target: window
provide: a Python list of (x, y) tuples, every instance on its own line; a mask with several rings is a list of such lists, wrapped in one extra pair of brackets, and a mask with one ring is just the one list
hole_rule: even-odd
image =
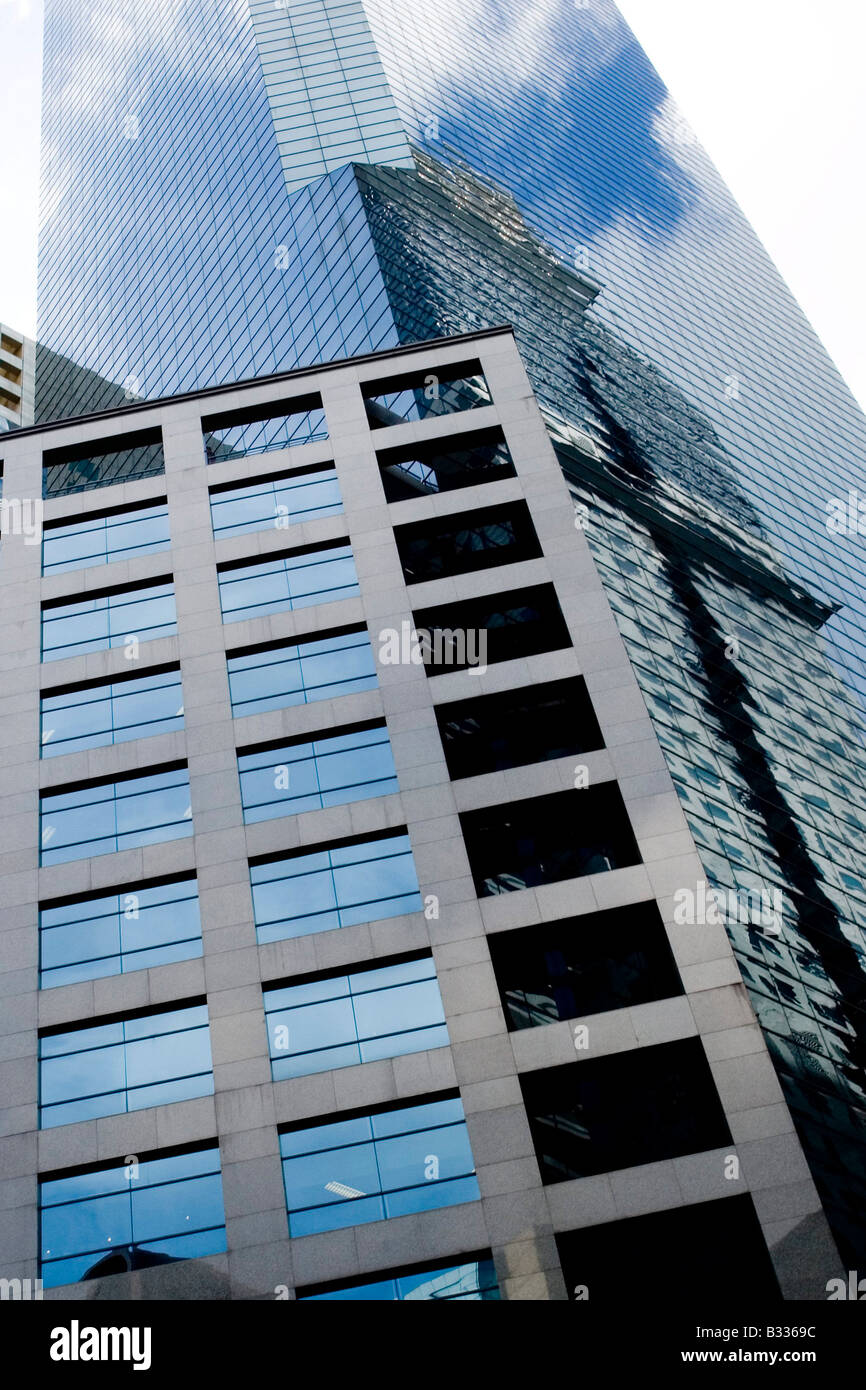
[(461, 814), (461, 823), (478, 896), (483, 897), (610, 870), (640, 863), (640, 857), (620, 793), (614, 783), (524, 800)]
[(294, 1128), (280, 1135), (280, 1146), (291, 1236), (296, 1237), (476, 1200), (479, 1193), (461, 1102), (456, 1096), (394, 1109), (382, 1108), (317, 1125)]
[(414, 612), (416, 630), (428, 634), (423, 642), (425, 667), (428, 675), (440, 674), (444, 670), (459, 670), (475, 664), (487, 665), (571, 646), (571, 640), (553, 586), (545, 584), (498, 594), (444, 604)]
[(420, 911), (422, 903), (408, 835), (404, 831), (379, 837), (354, 840), (250, 865), (250, 871), (257, 937), (260, 944)]
[(463, 1257), (460, 1263), (450, 1264), (430, 1262), (391, 1272), (384, 1272), (369, 1279), (309, 1287), (296, 1293), (297, 1301), (419, 1301), (423, 1300), (458, 1301), (499, 1300), (500, 1294), (493, 1260), (488, 1252), (477, 1256)]
[(41, 1275), (46, 1288), (171, 1261), (215, 1254), (226, 1250), (224, 1212), (218, 1147), (211, 1144), (188, 1152), (156, 1154), (55, 1177), (47, 1176), (40, 1181)]
[(780, 1303), (781, 1296), (767, 1245), (750, 1195), (738, 1195), (557, 1234), (555, 1238), (570, 1299), (586, 1297), (585, 1289), (593, 1304), (622, 1307), (623, 1270), (641, 1281), (641, 1300), (668, 1302), (674, 1290), (684, 1290), (684, 1271), (688, 1272), (688, 1288), (710, 1307), (716, 1302), (726, 1307), (734, 1290), (752, 1306)]
[(342, 502), (334, 465), (318, 466), (289, 474), (274, 475), (249, 481), (242, 485), (211, 489), (210, 497), (211, 512), (214, 535), (217, 539), (267, 528), (286, 529), (290, 524), (342, 512)]
[(245, 823), (382, 796), (399, 790), (388, 735), (384, 724), (376, 724), (333, 735), (328, 734), (310, 740), (283, 744), (237, 755)]
[(443, 1007), (432, 957), (428, 954), (372, 967), (363, 967), (350, 974), (329, 973), (283, 987), (266, 987), (264, 994), (273, 1080), (278, 1080), (448, 1045)]
[(582, 676), (448, 703), (436, 707), (435, 713), (450, 775), (457, 779), (584, 753), (604, 747), (602, 735)]
[(351, 547), (345, 543), (328, 543), (259, 562), (226, 565), (217, 568), (223, 621), (232, 622), (345, 598), (360, 592)]
[(163, 498), (150, 505), (124, 508), (96, 514), (90, 512), (65, 522), (46, 522), (43, 537), (43, 574), (62, 572), (117, 561), (167, 549), (170, 543), (167, 504)]
[(682, 987), (657, 905), (647, 902), (490, 936), (488, 943), (509, 1029), (522, 1029), (680, 995)]
[(179, 666), (175, 666), (151, 672), (145, 676), (127, 677), (111, 682), (69, 687), (57, 692), (44, 692), (41, 702), (41, 751), (43, 757), (155, 735), (183, 727), (183, 701)]
[(435, 369), (427, 368), (363, 384), (362, 391), (367, 415), (371, 429), (485, 406), (491, 403), (491, 395), (478, 360), (452, 364)]
[(177, 630), (174, 589), (171, 580), (109, 590), (85, 599), (49, 601), (42, 605), (42, 661), (46, 662), (96, 650), (124, 645), (131, 636), (143, 641), (174, 634)]
[(539, 557), (542, 552), (527, 506), (523, 501), (431, 519), (396, 527), (394, 533), (406, 583), (410, 584), (462, 574)]
[(700, 1040), (691, 1039), (580, 1061), (519, 1077), (543, 1181), (549, 1184), (658, 1161), (719, 1147), (732, 1141)]
[(202, 955), (201, 929), (196, 879), (188, 877), (179, 880), (117, 889), (111, 893), (44, 904), (40, 912), (40, 988), (45, 988), (118, 974)]
[(74, 1029), (53, 1030), (40, 1036), (40, 1128), (45, 1128), (184, 1100), (213, 1093), (212, 1065), (206, 1003), (135, 1014)]
[(378, 684), (372, 647), (365, 628), (341, 629), (327, 636), (290, 644), (268, 645), (228, 655), (227, 663), (233, 714), (237, 717), (375, 688)]
[(76, 493), (158, 475), (164, 473), (164, 462), (161, 431), (155, 428), (121, 434), (108, 438), (44, 451), (43, 457), (43, 497), (48, 498)]
[(428, 494), (448, 491), (515, 476), (515, 469), (501, 430), (495, 429), (469, 432), (447, 440), (438, 439), (423, 443), (376, 451), (386, 499), (393, 502)]
[(223, 411), (202, 419), (202, 425), (207, 463), (216, 463), (308, 443), (328, 438), (320, 396), (307, 396), (281, 401), (274, 401), (258, 406)]
[(71, 789), (42, 793), (40, 805), (41, 819), (41, 863), (45, 865), (73, 860), (188, 836), (193, 833), (187, 766), (174, 765), (152, 774), (136, 774), (113, 781), (90, 783)]

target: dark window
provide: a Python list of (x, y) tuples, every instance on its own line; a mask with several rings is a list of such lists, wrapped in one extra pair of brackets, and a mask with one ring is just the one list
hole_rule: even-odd
[(156, 427), (149, 429), (45, 451), (43, 455), (43, 497), (48, 498), (80, 492), (157, 475), (165, 472), (161, 431)]
[(604, 747), (602, 735), (582, 676), (445, 704), (436, 708), (436, 717), (450, 775), (457, 779), (579, 754)]
[(509, 1030), (522, 1029), (671, 997), (683, 991), (658, 908), (653, 902), (647, 902), (490, 936), (488, 941)]
[(489, 1251), (474, 1255), (460, 1255), (458, 1263), (443, 1264), (441, 1260), (378, 1273), (370, 1277), (308, 1287), (297, 1292), (297, 1301), (480, 1301), (499, 1300), (500, 1295), (494, 1264)]
[(571, 640), (552, 585), (544, 584), (494, 595), (440, 605), (415, 612), (414, 618), (427, 675), (463, 669), (471, 665), (483, 666), (569, 646)]
[(362, 392), (370, 428), (377, 428), (475, 408), (491, 404), (491, 395), (478, 360), (469, 362), (447, 365), (438, 369), (424, 368), (412, 372), (362, 384)]
[(541, 555), (541, 548), (525, 502), (515, 502), (396, 527), (395, 536), (406, 582), (410, 584), (536, 558)]
[(652, 1047), (647, 1047), (593, 1060), (584, 1060), (519, 1077), (543, 1182), (551, 1184), (717, 1148), (732, 1140), (701, 1043), (695, 1038)]
[(619, 790), (613, 783), (539, 797), (460, 814), (462, 829), (478, 895), (482, 897), (625, 867), (641, 862), (637, 847)]
[(266, 403), (262, 405), (224, 411), (201, 419), (207, 463), (215, 463), (294, 446), (328, 438), (320, 396), (316, 395)]
[(626, 1288), (640, 1287), (640, 1302), (681, 1303), (684, 1297), (699, 1297), (703, 1306), (711, 1307), (714, 1298), (730, 1303), (733, 1295), (746, 1306), (780, 1301), (780, 1291), (751, 1197), (741, 1195), (559, 1234), (556, 1238), (569, 1298), (621, 1306)]
[(378, 451), (377, 457), (382, 474), (386, 500), (390, 502), (467, 487), (515, 475), (515, 470), (501, 430), (474, 431), (446, 440), (438, 439), (425, 443)]

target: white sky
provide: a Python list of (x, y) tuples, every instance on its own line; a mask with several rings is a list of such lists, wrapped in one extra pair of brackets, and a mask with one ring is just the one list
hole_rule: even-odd
[[(866, 81), (864, 75), (866, 8), (860, 0), (621, 0), (619, 6), (808, 315), (855, 394), (866, 406), (866, 186), (863, 169), (866, 146)], [(0, 319), (33, 336), (35, 319), (41, 0), (0, 0), (0, 130), (4, 131), (0, 203)]]

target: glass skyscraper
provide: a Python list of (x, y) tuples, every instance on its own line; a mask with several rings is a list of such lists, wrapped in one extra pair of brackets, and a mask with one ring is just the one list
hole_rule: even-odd
[(860, 859), (866, 816), (863, 513), (859, 510), (866, 423), (844, 383), (610, 0), (507, 0), (231, 0), (133, 0), (120, 11), (105, 0), (46, 0), (37, 419), (43, 421), (511, 322), (548, 424), (711, 884), (780, 894), (780, 931), (769, 934), (736, 919), (726, 924), (843, 1259), (866, 1261), (865, 884)]

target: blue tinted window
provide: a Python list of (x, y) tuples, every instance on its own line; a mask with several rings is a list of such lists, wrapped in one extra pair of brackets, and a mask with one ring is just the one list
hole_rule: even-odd
[(463, 1301), (499, 1300), (499, 1289), (493, 1260), (488, 1258), (458, 1264), (429, 1267), (414, 1272), (410, 1271), (387, 1278), (362, 1282), (314, 1294), (298, 1294), (297, 1301), (416, 1301), (424, 1300)]
[(435, 968), (431, 957), (264, 991), (273, 1079), (278, 1080), (448, 1045), (448, 1036)]
[(48, 1288), (128, 1268), (219, 1253), (225, 1250), (224, 1210), (218, 1148), (214, 1145), (189, 1153), (139, 1162), (119, 1163), (91, 1172), (40, 1182), (41, 1277)]
[(251, 880), (257, 936), (261, 943), (330, 930), (420, 910), (422, 902), (408, 835), (399, 834), (355, 844), (339, 846), (251, 866)]
[(113, 852), (128, 848), (189, 836), (193, 833), (188, 776), (186, 767), (178, 769), (70, 790), (46, 793), (41, 796), (41, 863), (45, 865)]
[(399, 789), (387, 730), (381, 726), (238, 756), (244, 823), (338, 805), (395, 792)]
[(228, 657), (227, 662), (233, 714), (240, 716), (374, 688), (377, 684), (373, 652), (367, 631), (360, 631)]
[(291, 1236), (300, 1236), (475, 1200), (480, 1196), (460, 1099), (454, 1098), (294, 1130), (279, 1137)]
[(112, 682), (105, 682), (55, 695), (44, 695), (41, 702), (41, 749), (43, 757), (159, 734), (183, 726), (183, 702), (180, 671), (174, 670)]
[(127, 589), (84, 599), (42, 606), (42, 658), (45, 662), (95, 650), (123, 645), (127, 637), (134, 636), (142, 641), (173, 634), (176, 630), (176, 611), (173, 583), (163, 583)]
[(210, 501), (214, 536), (218, 538), (268, 528), (284, 529), (296, 522), (307, 521), (342, 511), (342, 505), (336, 472), (332, 466), (296, 474), (276, 476), (235, 487), (212, 491)]
[(354, 561), (349, 545), (341, 543), (315, 550), (278, 557), (263, 562), (224, 569), (218, 572), (221, 607), (224, 622), (231, 622), (344, 598), (359, 593)]
[(45, 1128), (174, 1102), (213, 1093), (211, 1052), (206, 1004), (54, 1033), (40, 1039), (40, 1128)]
[(162, 503), (102, 516), (85, 515), (58, 526), (46, 526), (43, 541), (43, 574), (73, 570), (120, 560), (167, 549), (170, 543), (167, 505)]
[(140, 887), (59, 906), (45, 906), (40, 913), (40, 988), (45, 988), (132, 971), (202, 955), (201, 930), (196, 880), (192, 879), (150, 887)]
[[(319, 407), (308, 410), (293, 410), (282, 413), (272, 407), (265, 407), (258, 410), (227, 412), (220, 416), (203, 421), (205, 450), (208, 463), (215, 463), (327, 439), (328, 435), (323, 410)], [(245, 416), (256, 414), (264, 417), (250, 420)]]

